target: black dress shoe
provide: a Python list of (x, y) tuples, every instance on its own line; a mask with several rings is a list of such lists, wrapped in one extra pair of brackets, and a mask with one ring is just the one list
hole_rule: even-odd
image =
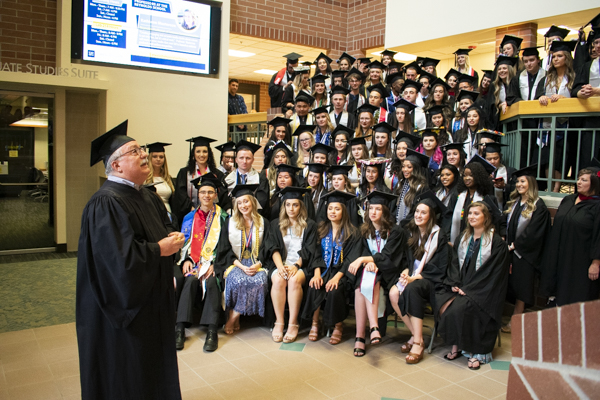
[(176, 338), (175, 342), (176, 346), (176, 350), (181, 350), (184, 348), (185, 336), (185, 330), (176, 330)]
[(218, 349), (218, 336), (217, 331), (213, 330), (209, 330), (206, 337), (204, 347), (203, 345), (203, 350), (207, 352), (212, 352)]

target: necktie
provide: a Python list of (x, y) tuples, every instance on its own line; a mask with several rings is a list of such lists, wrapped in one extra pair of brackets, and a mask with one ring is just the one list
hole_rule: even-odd
[(244, 184), (245, 185), (247, 181), (247, 174), (242, 174), (241, 177), (241, 184)]

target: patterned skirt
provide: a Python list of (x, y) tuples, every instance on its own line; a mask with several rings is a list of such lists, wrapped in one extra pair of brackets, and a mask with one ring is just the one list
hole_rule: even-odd
[[(259, 315), (264, 318), (265, 312), (265, 304), (268, 288), (267, 271), (261, 270), (252, 277), (243, 272), (240, 268), (234, 267), (229, 273), (226, 278), (225, 291), (225, 298), (226, 306), (243, 315)], [(252, 265), (251, 261), (245, 259), (241, 262), (247, 266)]]

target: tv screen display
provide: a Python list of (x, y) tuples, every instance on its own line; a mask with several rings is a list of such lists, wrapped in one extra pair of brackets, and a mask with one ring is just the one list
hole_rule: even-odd
[(83, 17), (80, 58), (85, 61), (107, 63), (141, 67), (162, 69), (201, 74), (213, 74), (217, 73), (220, 21), (220, 8), (198, 1), (176, 0), (83, 0)]

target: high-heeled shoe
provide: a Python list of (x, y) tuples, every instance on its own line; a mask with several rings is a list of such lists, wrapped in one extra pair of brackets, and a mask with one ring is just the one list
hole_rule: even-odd
[(312, 323), (308, 338), (309, 338), (310, 341), (314, 341), (313, 342), (318, 340), (319, 330), (320, 329), (319, 322), (313, 320)]
[(340, 343), (342, 338), (343, 332), (343, 324), (344, 323), (340, 322), (335, 325), (335, 326), (330, 338), (329, 343), (332, 345), (336, 345)]
[[(406, 358), (406, 363), (409, 364), (416, 364), (420, 362), (423, 359), (424, 351), (425, 350), (423, 346), (424, 342), (420, 343), (414, 341), (413, 346), (422, 346), (420, 354), (412, 353), (414, 352), (409, 352), (407, 357)], [(412, 356), (412, 359), (407, 358)]]
[[(286, 343), (291, 343), (295, 341), (296, 340), (299, 328), (299, 324), (288, 324), (288, 329), (283, 339), (283, 342)], [(295, 334), (291, 335), (289, 334), (290, 328), (291, 327), (292, 327), (296, 329), (296, 330)]]
[(278, 334), (275, 333), (275, 326), (273, 329), (272, 334), (272, 338), (274, 342), (278, 343), (282, 342), (283, 336), (283, 327), (286, 325), (283, 323), (279, 323), (275, 322), (274, 325), (277, 326), (282, 326), (281, 332)]

